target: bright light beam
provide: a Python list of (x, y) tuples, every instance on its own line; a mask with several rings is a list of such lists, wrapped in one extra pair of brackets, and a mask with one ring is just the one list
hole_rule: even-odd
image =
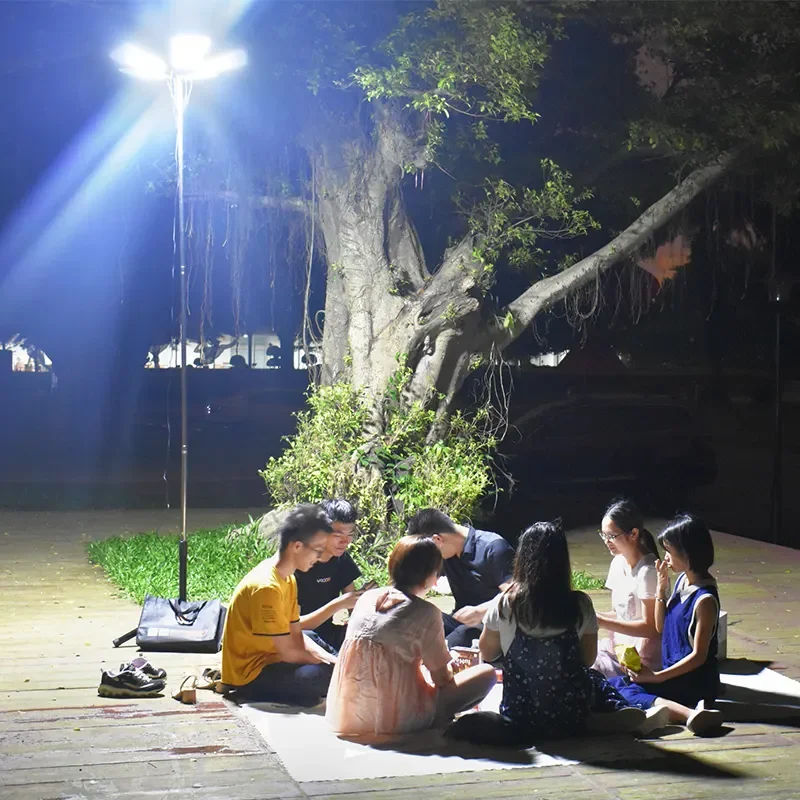
[(111, 57), (119, 66), (121, 72), (146, 81), (171, 80), (179, 78), (187, 82), (212, 79), (224, 73), (238, 69), (246, 65), (247, 59), (245, 51), (241, 49), (234, 50), (206, 58), (211, 46), (210, 37), (198, 34), (182, 34), (171, 37), (169, 67), (163, 59), (134, 43), (128, 42), (119, 46), (111, 53)]
[[(35, 285), (48, 265), (58, 260), (60, 248), (68, 247), (70, 232), (89, 214), (104, 203), (104, 194), (120, 176), (158, 128), (159, 110), (154, 102), (142, 113), (127, 96), (118, 100), (96, 119), (60, 157), (0, 233), (0, 262), (11, 266), (2, 285), (2, 304), (14, 305), (23, 287)], [(131, 126), (131, 118), (139, 119)]]
[(154, 81), (167, 79), (169, 75), (167, 65), (163, 60), (154, 54), (135, 44), (128, 42), (117, 47), (111, 54), (111, 58), (118, 63), (122, 72), (143, 80)]
[(205, 80), (215, 78), (222, 74), (241, 68), (247, 64), (247, 57), (244, 50), (236, 49), (213, 57), (203, 62), (192, 72), (187, 75), (186, 79), (192, 81)]
[(182, 34), (173, 36), (170, 41), (170, 65), (173, 70), (184, 74), (194, 72), (200, 68), (211, 47), (211, 41), (209, 36), (193, 34)]

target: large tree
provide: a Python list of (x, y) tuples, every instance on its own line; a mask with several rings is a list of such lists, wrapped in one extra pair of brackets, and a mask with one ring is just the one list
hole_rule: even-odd
[[(620, 264), (640, 262), (661, 281), (689, 259), (688, 231), (661, 264), (654, 256), (657, 233), (724, 176), (774, 174), (779, 163), (786, 203), (793, 202), (795, 162), (791, 146), (800, 128), (800, 108), (796, 100), (800, 8), (793, 2), (540, 3), (517, 0), (440, 0), (434, 3), (274, 4), (259, 22), (264, 51), (250, 66), (272, 80), (267, 96), (287, 113), (275, 115), (303, 157), (283, 159), (291, 173), (244, 187), (227, 184), (223, 196), (242, 213), (300, 216), (311, 245), (322, 244), (325, 272), (321, 375), (323, 384), (350, 383), (375, 402), (369, 425), (376, 434), (384, 423), (380, 404), (401, 362), (407, 371), (406, 396), (435, 409), (434, 420), (446, 420), (459, 389), (476, 366), (494, 361), (540, 317), (587, 286), (600, 287), (603, 274)], [(266, 157), (254, 174), (263, 175), (277, 162)], [(510, 282), (498, 279), (504, 269), (515, 272)], [(308, 268), (316, 262), (314, 253), (306, 253)]]

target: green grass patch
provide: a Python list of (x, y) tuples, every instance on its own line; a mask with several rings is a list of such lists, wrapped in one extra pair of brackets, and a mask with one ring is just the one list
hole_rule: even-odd
[[(178, 596), (178, 535), (149, 532), (126, 536), (118, 536), (90, 543), (87, 548), (90, 561), (101, 566), (110, 580), (121, 589), (124, 594), (141, 604), (146, 594), (170, 598)], [(227, 601), (242, 578), (253, 566), (274, 553), (274, 544), (258, 536), (257, 526), (249, 526), (232, 541), (227, 537), (236, 524), (217, 528), (198, 530), (188, 535), (187, 597), (191, 600), (218, 598)]]
[(605, 588), (605, 582), (586, 572), (578, 570), (572, 572), (572, 580), (573, 588), (577, 590), (596, 590)]
[[(118, 536), (88, 544), (88, 559), (103, 568), (108, 578), (126, 595), (141, 605), (146, 594), (169, 598), (178, 596), (178, 535), (149, 532), (125, 536)], [(233, 524), (211, 529), (198, 530), (189, 534), (187, 590), (188, 599), (197, 600), (216, 598), (228, 601), (238, 583), (253, 566), (274, 553), (275, 546), (258, 535), (257, 524), (246, 525), (233, 541), (229, 537), (230, 531), (238, 526)], [(582, 590), (603, 589), (604, 582), (583, 571), (574, 571), (573, 588)], [(386, 584), (388, 577), (384, 564), (366, 564), (357, 559), (364, 576)]]

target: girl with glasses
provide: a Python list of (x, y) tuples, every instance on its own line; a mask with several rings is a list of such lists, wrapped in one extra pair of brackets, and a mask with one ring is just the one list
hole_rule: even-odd
[(655, 611), (658, 575), (655, 566), (658, 556), (657, 546), (651, 533), (645, 528), (642, 513), (634, 502), (626, 498), (612, 503), (605, 512), (599, 534), (613, 557), (605, 586), (611, 590), (611, 611), (597, 613), (599, 627), (609, 633), (600, 639), (594, 668), (609, 678), (626, 674), (618, 659), (617, 650), (621, 647), (635, 647), (644, 664), (654, 669), (661, 668), (661, 637), (656, 628)]

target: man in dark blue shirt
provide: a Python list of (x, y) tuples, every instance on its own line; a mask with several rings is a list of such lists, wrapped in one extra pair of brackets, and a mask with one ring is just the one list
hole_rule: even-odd
[(491, 601), (510, 584), (513, 572), (514, 550), (501, 536), (492, 532), (477, 530), (473, 527), (456, 524), (447, 515), (435, 509), (424, 509), (415, 514), (409, 522), (407, 534), (430, 538), (438, 545), (444, 559), (444, 569), (455, 603), (453, 615), (443, 614), (447, 642), (450, 647), (471, 645), (472, 640), (480, 636), (483, 619)]
[(353, 539), (357, 517), (357, 512), (349, 501), (342, 499), (328, 499), (319, 504), (331, 520), (333, 531), (327, 538), (326, 550), (317, 563), (306, 572), (295, 573), (300, 611), (300, 626), (305, 631), (314, 633), (336, 652), (341, 647), (346, 628), (333, 622), (333, 615), (343, 609), (352, 609), (361, 593), (355, 591), (354, 581), (362, 574), (351, 557), (346, 551)]

